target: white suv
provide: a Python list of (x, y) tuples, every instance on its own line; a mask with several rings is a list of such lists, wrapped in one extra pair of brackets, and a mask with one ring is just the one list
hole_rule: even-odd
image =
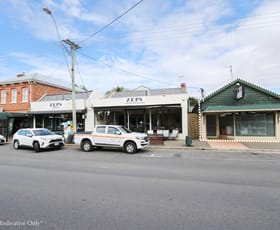
[(28, 128), (26, 129), (21, 129), (16, 132), (13, 136), (13, 145), (15, 149), (18, 149), (22, 147), (27, 147), (32, 148), (37, 152), (38, 152), (42, 149), (59, 149), (63, 147), (64, 145), (64, 140), (62, 136), (53, 133), (49, 130), (44, 128)]
[(6, 138), (2, 135), (0, 135), (0, 145), (2, 145), (6, 143)]

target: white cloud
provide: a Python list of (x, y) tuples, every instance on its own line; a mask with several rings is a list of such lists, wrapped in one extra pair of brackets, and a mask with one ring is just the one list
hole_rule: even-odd
[[(280, 3), (265, 1), (261, 6), (251, 13), (251, 16), (244, 20), (237, 21), (232, 30), (229, 30), (224, 26), (214, 24), (217, 16), (221, 16), (221, 12), (227, 14), (232, 12), (228, 5), (217, 2), (217, 5), (207, 8), (208, 1), (191, 1), (192, 6), (190, 11), (186, 12), (170, 14), (157, 23), (155, 31), (147, 31), (147, 35), (139, 32), (131, 36), (131, 43), (135, 42), (135, 47), (141, 46), (151, 52), (146, 52), (146, 58), (150, 61), (149, 55), (155, 58), (151, 68), (157, 69), (165, 75), (159, 75), (168, 79), (172, 78), (176, 81), (177, 75), (184, 75), (188, 85), (192, 86), (205, 88), (208, 93), (222, 86), (231, 80), (230, 70), (226, 66), (233, 66), (234, 77), (241, 77), (247, 80), (258, 83), (262, 86), (271, 88), (275, 87), (275, 83), (280, 84), (280, 80), (274, 78), (279, 71), (277, 67), (280, 53), (280, 47), (279, 43), (280, 33), (278, 27), (280, 20), (280, 15), (275, 13), (275, 9), (280, 9)], [(264, 81), (264, 75), (269, 81)], [(196, 22), (198, 23), (192, 24), (188, 22)], [(184, 27), (182, 22), (186, 22)]]
[[(107, 66), (86, 58), (78, 54), (79, 68), (83, 80), (88, 88), (98, 88), (104, 92), (119, 85), (129, 88), (134, 88), (141, 84), (150, 87), (174, 87), (184, 80), (190, 88), (189, 93), (196, 93), (203, 87), (208, 95), (231, 80), (230, 69), (225, 67), (232, 66), (234, 78), (239, 77), (267, 88), (273, 89), (279, 87), (280, 33), (279, 27), (280, 21), (280, 2), (271, 0), (264, 1), (244, 19), (235, 21), (231, 20), (230, 24), (216, 23), (223, 16), (234, 16), (236, 12), (227, 0), (218, 0), (210, 5), (208, 0), (172, 1), (151, 0), (142, 2), (139, 6), (99, 36), (99, 40), (96, 44), (96, 38), (89, 41), (82, 52), (94, 54), (100, 44), (104, 50), (99, 52), (97, 59), (117, 68), (111, 68)], [(31, 5), (24, 1), (9, 1), (17, 4), (22, 9), (18, 16), (39, 39), (57, 41), (55, 29), (52, 20), (42, 12), (42, 7), (50, 7), (55, 15), (62, 38), (73, 38), (81, 40), (94, 32), (117, 16), (130, 6), (135, 1), (121, 1), (117, 6), (113, 0), (99, 1), (97, 5), (85, 5), (87, 1), (64, 0), (59, 4), (53, 0), (45, 0), (42, 4)], [(30, 53), (24, 58), (17, 56), (19, 60), (31, 66), (30, 70), (57, 77), (68, 74), (62, 58), (58, 59), (53, 55), (40, 57), (42, 54)], [(109, 36), (111, 32), (121, 32), (117, 40)], [(82, 84), (78, 71), (77, 73), (77, 83)], [(108, 37), (114, 41), (114, 47), (107, 41)]]

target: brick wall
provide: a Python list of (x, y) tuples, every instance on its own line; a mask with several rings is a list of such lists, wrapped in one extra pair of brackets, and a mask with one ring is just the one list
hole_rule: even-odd
[[(0, 108), (4, 110), (6, 112), (26, 112), (30, 110), (30, 102), (38, 101), (44, 94), (57, 94), (70, 92), (72, 91), (65, 90), (57, 87), (36, 83), (21, 82), (21, 83), (10, 84), (4, 85), (0, 85)], [(22, 101), (23, 97), (22, 92), (23, 92), (23, 88), (27, 88), (28, 90), (28, 94), (27, 101)], [(12, 92), (13, 88), (17, 90), (16, 103), (12, 103)], [(6, 103), (2, 103), (1, 94), (2, 90), (6, 90)]]
[(38, 101), (44, 94), (55, 94), (68, 93), (72, 91), (62, 89), (57, 87), (46, 85), (38, 83), (34, 83), (31, 85), (32, 89), (31, 88), (32, 94), (31, 99), (34, 103), (34, 101)]
[(192, 137), (194, 139), (198, 139), (199, 137), (199, 131), (198, 114), (194, 113), (188, 113), (188, 135)]

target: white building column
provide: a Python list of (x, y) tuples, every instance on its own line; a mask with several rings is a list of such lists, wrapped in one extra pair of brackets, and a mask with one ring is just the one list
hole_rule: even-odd
[(186, 136), (188, 135), (188, 105), (187, 107), (188, 102), (187, 99), (183, 99), (181, 103), (181, 111), (182, 115), (181, 113), (182, 121), (182, 134), (181, 139), (182, 139)]
[(149, 130), (152, 130), (152, 109), (149, 109)]
[(129, 124), (130, 122), (129, 111), (127, 111), (127, 128), (130, 129)]
[(33, 128), (36, 128), (36, 116), (34, 114), (33, 119)]

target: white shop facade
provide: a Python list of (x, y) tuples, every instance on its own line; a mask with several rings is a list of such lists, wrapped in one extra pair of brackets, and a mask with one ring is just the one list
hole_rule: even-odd
[[(33, 128), (47, 128), (54, 132), (59, 133), (63, 133), (63, 124), (68, 122), (72, 122), (72, 93), (68, 93), (64, 94), (44, 95), (39, 101), (35, 102), (31, 102), (31, 109), (29, 115), (33, 117)], [(86, 107), (86, 101), (93, 93), (91, 90), (90, 92), (76, 93), (76, 106), (77, 128), (78, 131), (85, 131), (85, 122), (87, 110)]]
[(85, 124), (86, 131), (92, 130), (95, 125), (102, 124), (109, 124), (124, 125), (133, 131), (144, 132), (152, 134), (172, 133), (173, 129), (178, 131), (178, 139), (184, 139), (188, 134), (188, 100), (185, 85), (182, 83), (182, 87), (162, 89), (151, 89), (144, 87), (139, 87), (133, 90), (115, 93), (109, 97), (92, 97), (87, 100), (87, 114)]
[[(94, 91), (76, 94), (76, 103), (77, 131), (92, 131), (95, 126), (101, 124), (107, 124), (124, 125), (133, 131), (144, 132), (152, 134), (172, 133), (173, 130), (177, 130), (178, 134), (177, 139), (184, 139), (188, 134), (188, 98), (184, 84), (183, 87), (162, 89), (151, 89), (144, 87), (139, 87), (133, 90), (115, 93), (109, 97), (101, 96), (98, 92)], [(62, 123), (72, 120), (72, 98), (71, 94), (60, 94), (58, 95), (46, 95), (36, 102), (31, 102), (31, 110), (29, 113), (33, 118), (33, 127), (44, 127), (56, 132), (62, 131)]]

